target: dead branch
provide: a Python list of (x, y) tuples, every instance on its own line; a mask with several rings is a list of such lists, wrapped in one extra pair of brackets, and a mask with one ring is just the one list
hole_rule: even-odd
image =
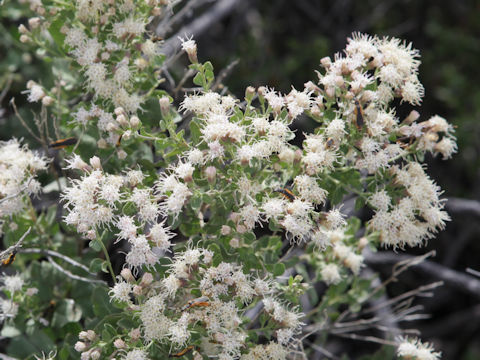
[(449, 198), (445, 206), (448, 212), (456, 214), (467, 214), (476, 216), (480, 218), (480, 201), (467, 199), (457, 198)]
[(31, 230), (31, 228), (30, 226), (27, 230), (16, 243), (0, 253), (0, 259), (3, 260), (10, 255), (13, 251), (17, 251), (22, 245), (24, 240)]
[[(480, 297), (480, 280), (466, 274), (453, 270), (431, 261), (426, 260), (422, 262), (414, 264), (416, 269), (432, 277), (443, 281), (450, 286), (474, 296)], [(397, 263), (399, 261), (408, 261), (417, 257), (406, 255), (396, 254), (389, 252), (381, 252), (373, 253), (365, 252), (364, 254), (366, 263), (370, 265), (380, 265)]]
[(183, 27), (174, 35), (167, 40), (165, 42), (162, 48), (162, 52), (169, 58), (181, 49), (181, 42), (179, 38), (193, 35), (197, 37), (207, 30), (214, 23), (218, 22), (234, 10), (242, 1), (238, 0), (218, 0), (214, 6), (189, 24)]

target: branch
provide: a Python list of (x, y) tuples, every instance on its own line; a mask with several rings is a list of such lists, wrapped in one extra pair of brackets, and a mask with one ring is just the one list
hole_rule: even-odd
[(23, 253), (44, 254), (42, 255), (53, 256), (59, 258), (72, 265), (78, 267), (82, 269), (92, 276), (96, 276), (98, 274), (90, 272), (88, 267), (74, 260), (69, 257), (55, 251), (51, 250), (33, 248), (29, 248), (27, 249), (23, 249), (19, 252)]
[[(442, 280), (447, 284), (469, 294), (480, 298), (480, 280), (466, 274), (445, 267), (437, 263), (425, 259), (424, 261), (415, 265), (416, 268), (422, 272), (434, 278)], [(378, 253), (365, 252), (364, 254), (366, 263), (370, 265), (376, 265), (393, 264), (402, 261), (407, 261), (416, 258), (413, 256), (396, 254), (388, 252), (376, 252)]]
[(155, 33), (159, 36), (165, 37), (164, 36), (171, 31), (172, 27), (176, 26), (176, 25), (181, 23), (186, 16), (190, 16), (193, 11), (197, 8), (204, 5), (205, 3), (213, 1), (211, 0), (191, 0), (185, 4), (182, 9), (177, 12), (171, 16), (166, 16), (156, 27)]
[(446, 204), (446, 208), (448, 212), (459, 214), (470, 214), (475, 216), (480, 217), (480, 201), (467, 199), (457, 198), (449, 198)]
[(64, 274), (68, 277), (72, 279), (89, 283), (100, 283), (98, 284), (106, 285), (106, 284), (103, 280), (93, 279), (83, 277), (76, 275), (65, 269), (59, 265), (49, 256), (47, 256), (47, 258), (50, 264), (59, 271)]
[(163, 46), (162, 51), (168, 58), (177, 52), (178, 52), (181, 47), (181, 42), (179, 37), (183, 37), (193, 35), (197, 37), (207, 30), (211, 25), (219, 21), (233, 11), (242, 1), (238, 0), (218, 0), (214, 6), (189, 24), (183, 27), (175, 34), (167, 40), (165, 42)]
[(15, 251), (22, 246), (22, 244), (26, 236), (30, 233), (31, 229), (31, 227), (30, 226), (27, 230), (21, 237), (17, 242), (17, 243), (9, 247), (5, 250), (0, 253), (0, 259), (3, 260), (8, 256), (14, 251)]

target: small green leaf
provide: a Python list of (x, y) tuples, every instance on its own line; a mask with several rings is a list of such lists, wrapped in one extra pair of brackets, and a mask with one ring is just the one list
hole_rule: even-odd
[(276, 276), (281, 276), (285, 271), (285, 265), (282, 263), (278, 263), (274, 265), (273, 270), (273, 275)]
[(199, 73), (195, 74), (197, 75), (193, 78), (193, 82), (195, 85), (202, 86), (205, 82), (205, 78), (203, 74), (199, 72)]

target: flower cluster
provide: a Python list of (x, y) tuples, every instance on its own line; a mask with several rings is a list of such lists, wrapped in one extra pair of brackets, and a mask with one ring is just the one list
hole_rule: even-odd
[[(126, 257), (126, 262), (128, 266), (136, 271), (143, 266), (152, 266), (156, 263), (161, 252), (168, 251), (171, 245), (170, 240), (174, 235), (163, 222), (157, 222), (160, 213), (160, 209), (150, 187), (141, 187), (145, 176), (140, 170), (129, 170), (123, 176), (108, 174), (103, 171), (99, 157), (92, 157), (89, 165), (76, 155), (67, 162), (69, 162), (68, 168), (82, 170), (84, 173), (81, 179), (72, 180), (72, 185), (66, 189), (62, 196), (65, 202), (68, 213), (65, 217), (65, 222), (76, 227), (77, 231), (90, 240), (96, 239), (99, 231), (105, 227), (115, 226), (119, 231), (117, 241), (127, 240), (130, 245), (130, 250)], [(140, 232), (148, 228), (144, 235)], [(124, 212), (129, 207), (130, 211)]]
[(25, 208), (26, 196), (35, 195), (41, 191), (41, 185), (35, 178), (37, 172), (47, 169), (47, 159), (37, 153), (30, 151), (26, 146), (22, 146), (18, 140), (13, 139), (6, 142), (0, 142), (0, 234), (2, 233), (3, 221), (4, 217), (10, 217), (21, 212)]
[[(383, 189), (376, 192), (370, 197), (370, 203), (377, 211), (368, 225), (375, 231), (379, 231), (382, 244), (393, 247), (416, 246), (420, 245), (426, 240), (433, 237), (438, 230), (445, 228), (445, 222), (451, 219), (443, 209), (444, 203), (438, 198), (441, 193), (440, 189), (428, 176), (421, 165), (415, 162), (411, 162), (402, 167), (396, 166), (392, 168), (394, 179), (393, 187), (387, 190)], [(389, 195), (389, 190), (393, 195), (400, 190), (406, 194), (399, 198)]]
[(259, 350), (252, 349), (249, 353), (245, 352), (248, 336), (246, 329), (254, 330), (255, 321), (246, 321), (246, 308), (256, 304), (261, 307), (270, 320), (267, 327), (263, 331), (268, 331), (277, 338), (277, 342), (271, 342), (267, 347), (273, 359), (285, 359), (291, 349), (295, 347), (295, 336), (301, 328), (300, 315), (297, 309), (289, 309), (276, 298), (276, 292), (270, 280), (256, 277), (251, 274), (245, 274), (242, 267), (233, 263), (221, 262), (214, 266), (213, 262), (214, 252), (201, 248), (191, 248), (181, 253), (177, 253), (167, 273), (162, 279), (155, 281), (151, 273), (145, 273), (140, 280), (135, 280), (127, 268), (122, 272), (123, 280), (118, 282), (110, 292), (112, 300), (127, 304), (129, 309), (135, 313), (140, 320), (142, 337), (147, 342), (154, 340), (161, 344), (166, 343), (176, 351), (186, 348), (194, 340), (193, 333), (202, 327), (202, 338), (197, 340), (196, 351), (207, 356), (215, 356), (223, 360), (245, 358)]
[(412, 359), (421, 360), (436, 360), (441, 358), (441, 352), (434, 352), (434, 349), (432, 345), (428, 343), (423, 343), (419, 340), (415, 338), (410, 338), (401, 338), (397, 339), (398, 344), (397, 351), (398, 356), (405, 360), (414, 360)]

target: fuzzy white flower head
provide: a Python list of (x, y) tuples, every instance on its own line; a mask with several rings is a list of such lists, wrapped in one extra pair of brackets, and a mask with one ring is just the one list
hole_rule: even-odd
[(267, 221), (271, 218), (278, 220), (278, 218), (282, 215), (283, 215), (286, 202), (284, 199), (276, 198), (271, 198), (266, 201), (262, 206), (264, 216)]
[(197, 45), (193, 37), (189, 38), (188, 37), (184, 38), (180, 38), (179, 36), (179, 38), (181, 42), (181, 46), (182, 50), (188, 53), (197, 50)]
[(204, 163), (204, 159), (203, 152), (197, 148), (193, 148), (195, 149), (190, 150), (187, 154), (188, 161), (192, 164), (195, 165), (203, 164)]
[(329, 264), (325, 266), (324, 266), (322, 270), (321, 271), (321, 276), (324, 281), (329, 285), (334, 284), (338, 284), (341, 280), (341, 275), (340, 275), (338, 266), (335, 264)]
[(285, 102), (284, 97), (280, 95), (282, 94), (278, 94), (272, 89), (264, 88), (265, 90), (263, 94), (263, 95), (268, 102), (271, 108), (273, 109), (274, 113), (279, 113), (284, 106), (285, 106)]
[(368, 200), (371, 205), (376, 209), (386, 211), (390, 208), (391, 204), (391, 198), (388, 194), (384, 189), (383, 189), (374, 193)]
[(441, 358), (441, 352), (434, 352), (434, 349), (432, 345), (428, 343), (422, 343), (419, 339), (415, 338), (407, 338), (399, 337), (397, 340), (398, 345), (397, 350), (397, 355), (406, 359), (414, 358), (418, 360), (437, 360)]
[(328, 212), (326, 216), (327, 226), (328, 224), (329, 229), (336, 229), (346, 224), (345, 217), (345, 215), (341, 213), (339, 208), (335, 209), (333, 209)]
[(18, 312), (19, 305), (10, 300), (6, 299), (0, 299), (0, 320), (3, 320), (7, 318), (15, 318)]
[(308, 221), (303, 218), (298, 218), (291, 215), (287, 215), (281, 223), (281, 224), (285, 229), (291, 237), (291, 241), (300, 243), (302, 241), (308, 236), (312, 228), (312, 226)]
[(130, 295), (133, 289), (133, 285), (123, 281), (119, 281), (110, 289), (109, 293), (112, 300), (123, 302), (130, 304), (131, 302)]
[(125, 354), (125, 356), (121, 359), (128, 360), (149, 360), (149, 359), (146, 352), (144, 350), (138, 349), (134, 349)]
[(345, 135), (346, 134), (345, 127), (345, 123), (342, 119), (336, 118), (331, 121), (328, 125), (325, 131), (327, 136), (330, 137), (336, 141), (340, 141)]
[(3, 288), (10, 292), (10, 294), (12, 294), (16, 292), (21, 290), (24, 284), (24, 280), (19, 276), (21, 275), (15, 274), (17, 275), (8, 276), (4, 276), (2, 280), (3, 280), (4, 284)]

